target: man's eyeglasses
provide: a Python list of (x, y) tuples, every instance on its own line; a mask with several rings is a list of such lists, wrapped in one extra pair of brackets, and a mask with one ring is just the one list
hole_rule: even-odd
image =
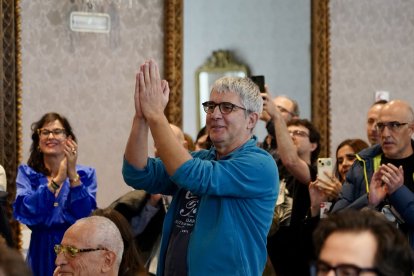
[(309, 137), (309, 134), (304, 131), (300, 130), (292, 130), (294, 131), (289, 131), (289, 133), (291, 136), (300, 137)]
[(292, 112), (291, 112), (285, 108), (281, 106), (277, 105), (276, 107), (278, 108), (281, 113), (287, 113), (293, 117), (296, 115)]
[(108, 249), (103, 247), (93, 248), (79, 249), (73, 246), (68, 245), (68, 246), (63, 245), (59, 244), (57, 244), (54, 247), (55, 254), (58, 255), (63, 252), (64, 254), (67, 253), (72, 257), (74, 257), (79, 253), (87, 252), (91, 252), (95, 251), (102, 250), (108, 251)]
[(376, 127), (377, 131), (382, 132), (385, 128), (386, 127), (391, 131), (395, 131), (399, 130), (402, 126), (409, 124), (407, 123), (401, 123), (397, 121), (394, 121), (390, 122), (378, 122), (376, 125)]
[(212, 101), (209, 101), (202, 103), (203, 108), (205, 112), (210, 114), (213, 113), (217, 105), (218, 107), (219, 105), (219, 109), (222, 114), (227, 114), (231, 113), (234, 109), (241, 109), (246, 111), (246, 108), (227, 102), (216, 103)]
[(61, 138), (65, 136), (66, 134), (66, 133), (65, 129), (61, 128), (56, 128), (52, 130), (44, 129), (46, 128), (42, 128), (37, 130), (39, 136), (44, 139), (45, 138), (50, 137), (48, 136), (52, 133), (55, 138)]
[(378, 270), (375, 268), (362, 268), (352, 264), (340, 264), (336, 266), (332, 266), (329, 264), (323, 261), (319, 260), (311, 264), (310, 273), (311, 271), (311, 276), (322, 276), (326, 275), (332, 270), (334, 270), (336, 276), (358, 276), (362, 273), (366, 272), (370, 272), (375, 274), (378, 275)]

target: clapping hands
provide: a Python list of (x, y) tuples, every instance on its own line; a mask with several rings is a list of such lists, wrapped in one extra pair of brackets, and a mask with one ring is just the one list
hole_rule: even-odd
[(372, 206), (376, 206), (382, 201), (383, 201), (386, 195), (394, 193), (396, 190), (404, 184), (404, 172), (402, 166), (398, 168), (392, 164), (388, 163), (389, 164), (384, 164), (380, 166), (378, 170), (373, 174), (370, 184), (369, 195), (369, 204)]
[(63, 183), (66, 178), (72, 179), (76, 178), (77, 174), (76, 169), (77, 156), (78, 152), (77, 151), (78, 147), (77, 143), (73, 140), (71, 136), (68, 136), (68, 138), (62, 142), (64, 144), (64, 148), (65, 158), (64, 158), (60, 161), (58, 173), (54, 180), (56, 182), (60, 184)]
[(167, 81), (160, 79), (159, 69), (157, 63), (152, 60), (148, 60), (141, 65), (139, 71), (136, 76), (136, 82), (134, 99), (135, 101), (136, 116), (139, 118), (143, 118), (147, 120), (151, 120), (163, 114), (169, 99), (169, 95), (170, 89)]

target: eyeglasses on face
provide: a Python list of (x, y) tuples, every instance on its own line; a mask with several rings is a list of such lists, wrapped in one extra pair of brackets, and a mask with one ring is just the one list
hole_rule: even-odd
[(278, 108), (281, 113), (287, 113), (293, 117), (294, 116), (296, 115), (292, 112), (291, 112), (285, 108), (281, 106), (277, 105), (276, 107)]
[(61, 138), (67, 135), (65, 129), (61, 128), (56, 128), (51, 130), (43, 128), (37, 130), (38, 134), (40, 137), (41, 138), (47, 138), (52, 133), (55, 138)]
[(304, 131), (300, 130), (292, 130), (288, 131), (291, 136), (298, 137), (309, 137), (309, 134)]
[(340, 264), (336, 266), (332, 266), (329, 264), (323, 261), (319, 260), (311, 264), (311, 269), (310, 267), (311, 275), (314, 276), (322, 276), (326, 275), (332, 270), (334, 270), (336, 276), (358, 276), (362, 273), (367, 272), (375, 273), (373, 274), (378, 275), (378, 270), (375, 268), (362, 268), (352, 264)]
[(376, 125), (376, 127), (377, 131), (382, 132), (385, 128), (386, 127), (391, 131), (395, 131), (399, 130), (402, 126), (409, 124), (407, 123), (401, 123), (397, 121), (394, 121), (390, 122), (378, 122)]
[(218, 107), (219, 105), (219, 109), (222, 114), (227, 114), (231, 113), (234, 109), (241, 109), (246, 111), (247, 110), (243, 107), (227, 102), (216, 103), (212, 101), (209, 101), (202, 103), (204, 111), (209, 114), (213, 113), (217, 105)]
[(67, 245), (67, 246), (59, 244), (56, 244), (54, 247), (55, 254), (58, 255), (63, 252), (65, 255), (66, 256), (65, 252), (66, 253), (68, 253), (70, 257), (75, 257), (78, 253), (89, 252), (97, 251), (102, 250), (108, 251), (108, 249), (103, 247), (93, 248), (79, 249), (73, 246)]

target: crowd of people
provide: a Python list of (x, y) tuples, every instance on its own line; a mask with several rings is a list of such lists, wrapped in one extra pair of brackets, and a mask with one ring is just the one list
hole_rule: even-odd
[[(16, 182), (17, 192), (13, 207), (13, 217), (30, 228), (31, 237), (25, 265), (12, 240), (1, 204), (0, 274), (11, 275), (186, 275), (263, 275), (264, 271), (270, 275), (327, 275), (332, 271), (339, 275), (359, 275), (366, 272), (375, 275), (411, 275), (414, 268), (414, 140), (414, 111), (404, 100), (381, 101), (374, 103), (367, 112), (366, 127), (368, 143), (357, 137), (347, 137), (336, 147), (334, 169), (322, 176), (318, 174), (317, 163), (321, 148), (319, 131), (309, 120), (301, 118), (297, 102), (281, 94), (273, 99), (267, 85), (262, 93), (250, 78), (222, 77), (213, 84), (209, 99), (201, 105), (207, 114), (205, 127), (200, 130), (194, 143), (180, 128), (169, 123), (164, 113), (169, 97), (169, 83), (161, 79), (157, 63), (151, 59), (141, 65), (136, 76), (133, 122), (125, 148), (122, 173), (126, 184), (136, 189), (119, 198), (106, 208), (98, 208), (96, 201), (97, 182), (95, 168), (77, 164), (78, 142), (69, 121), (59, 113), (47, 113), (32, 125), (32, 143), (28, 162), (18, 167)], [(253, 131), (260, 119), (266, 123), (267, 137), (259, 142)], [(150, 157), (148, 139), (149, 132), (154, 139), (155, 157)], [(0, 193), (6, 193), (4, 171), (0, 170)], [(11, 263), (20, 267), (14, 273)]]

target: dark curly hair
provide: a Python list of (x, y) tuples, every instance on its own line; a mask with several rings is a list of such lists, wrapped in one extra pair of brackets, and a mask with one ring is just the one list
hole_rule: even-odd
[(67, 119), (63, 116), (59, 114), (54, 112), (50, 112), (43, 115), (39, 121), (35, 122), (31, 125), (32, 135), (31, 134), (32, 140), (32, 144), (30, 148), (30, 155), (27, 164), (36, 171), (42, 173), (47, 176), (49, 176), (51, 172), (45, 167), (43, 153), (39, 149), (39, 142), (40, 138), (39, 137), (38, 130), (42, 128), (46, 124), (51, 123), (57, 120), (61, 123), (64, 129), (67, 136), (71, 136), (76, 143), (76, 137), (73, 132), (72, 128)]
[(319, 155), (320, 151), (320, 134), (318, 130), (316, 128), (309, 120), (305, 119), (291, 119), (287, 124), (287, 126), (302, 126), (308, 129), (309, 131), (309, 141), (312, 143), (316, 143), (317, 146), (313, 152), (312, 150), (311, 157), (311, 164), (315, 163)]
[(384, 215), (374, 210), (368, 209), (356, 210), (348, 209), (341, 212), (331, 214), (325, 219), (321, 220), (313, 234), (313, 239), (316, 251), (316, 255), (319, 256), (325, 242), (330, 235), (334, 233), (355, 233), (370, 232), (374, 237), (377, 244), (377, 251), (375, 252), (374, 267), (379, 271), (378, 275), (389, 276), (403, 276), (410, 275), (413, 268), (413, 253), (407, 239), (401, 231), (395, 227), (395, 225), (386, 219)]

